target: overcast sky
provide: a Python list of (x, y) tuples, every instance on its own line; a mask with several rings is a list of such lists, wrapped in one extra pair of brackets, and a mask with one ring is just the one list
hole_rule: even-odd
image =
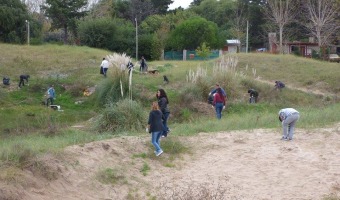
[(169, 9), (173, 9), (177, 8), (181, 6), (183, 8), (188, 8), (188, 7), (193, 0), (174, 0), (174, 3), (169, 6)]

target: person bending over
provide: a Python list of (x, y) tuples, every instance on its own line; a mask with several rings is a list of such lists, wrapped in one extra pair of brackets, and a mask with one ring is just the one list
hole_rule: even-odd
[(21, 75), (20, 74), (19, 79), (20, 77), (19, 88), (21, 88), (21, 86), (25, 86), (25, 79), (27, 84), (28, 84), (28, 80), (30, 77), (30, 75)]

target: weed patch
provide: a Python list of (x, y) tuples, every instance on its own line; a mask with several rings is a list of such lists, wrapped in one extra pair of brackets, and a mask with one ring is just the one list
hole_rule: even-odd
[(100, 170), (99, 170), (97, 174), (96, 175), (96, 179), (100, 182), (104, 184), (110, 184), (115, 185), (113, 184), (121, 183), (125, 178), (125, 177), (121, 172), (121, 170), (109, 168), (104, 169)]

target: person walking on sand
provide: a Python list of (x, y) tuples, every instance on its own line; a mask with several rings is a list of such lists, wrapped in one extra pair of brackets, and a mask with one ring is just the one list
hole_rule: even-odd
[(292, 108), (283, 108), (285, 109), (281, 109), (278, 114), (279, 114), (279, 118), (280, 122), (282, 122), (283, 133), (282, 140), (288, 141), (293, 139), (294, 131), (296, 122), (299, 120), (300, 116), (298, 111)]
[(221, 119), (222, 115), (222, 110), (225, 109), (225, 105), (226, 103), (225, 98), (221, 89), (222, 88), (218, 88), (217, 91), (214, 96), (213, 105), (215, 107), (216, 115), (217, 119)]
[(101, 63), (102, 74), (103, 74), (105, 78), (107, 76), (107, 72), (109, 65), (109, 63), (104, 57)]
[(166, 92), (165, 93), (164, 89), (159, 89), (157, 92), (156, 96), (158, 101), (158, 104), (163, 115), (163, 123), (164, 129), (162, 133), (162, 137), (167, 137), (167, 136), (170, 131), (169, 127), (168, 127), (167, 123), (170, 113), (168, 106), (169, 102)]
[(150, 133), (151, 133), (151, 141), (154, 147), (155, 147), (155, 151), (154, 152), (156, 156), (162, 155), (163, 151), (160, 146), (160, 138), (162, 134), (163, 130), (162, 117), (163, 115), (159, 108), (158, 104), (157, 102), (153, 102), (152, 105), (151, 110), (149, 114), (148, 125), (147, 131)]

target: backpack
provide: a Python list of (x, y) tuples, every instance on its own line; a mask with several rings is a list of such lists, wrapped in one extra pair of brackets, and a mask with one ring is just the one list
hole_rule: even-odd
[(3, 84), (6, 85), (10, 85), (10, 78), (6, 77), (4, 77), (3, 80)]

